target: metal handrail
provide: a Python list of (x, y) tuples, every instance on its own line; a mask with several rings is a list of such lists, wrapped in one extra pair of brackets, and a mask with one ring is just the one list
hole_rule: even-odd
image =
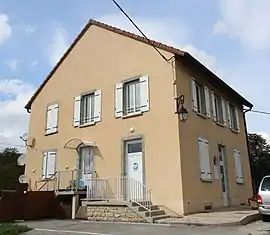
[(125, 177), (117, 177), (115, 178), (93, 178), (88, 180), (87, 185), (87, 199), (94, 200), (104, 200), (125, 201), (129, 201), (135, 203), (139, 206), (143, 208), (148, 212), (151, 218), (152, 194), (152, 190), (142, 183), (131, 178)]
[(56, 172), (48, 178), (43, 180), (47, 181), (36, 191), (40, 191), (47, 183), (51, 181), (53, 177), (58, 173)]

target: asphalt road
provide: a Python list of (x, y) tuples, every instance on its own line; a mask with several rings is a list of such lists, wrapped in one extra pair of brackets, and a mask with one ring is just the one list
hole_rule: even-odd
[(228, 227), (207, 227), (185, 226), (152, 225), (146, 224), (131, 224), (109, 223), (100, 223), (84, 221), (62, 220), (43, 220), (45, 221), (27, 222), (25, 224), (34, 229), (25, 235), (92, 235), (188, 235), (212, 235), (216, 234), (221, 235), (261, 235), (265, 234), (270, 235), (270, 223), (265, 223), (260, 221), (246, 226)]

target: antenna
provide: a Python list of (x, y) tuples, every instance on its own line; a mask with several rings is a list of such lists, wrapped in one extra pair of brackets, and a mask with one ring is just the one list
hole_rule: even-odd
[(21, 154), (18, 158), (17, 160), (17, 164), (20, 166), (24, 166), (26, 163), (26, 155), (25, 154)]
[(29, 181), (29, 179), (27, 175), (20, 175), (19, 180), (18, 178), (19, 183), (28, 183)]

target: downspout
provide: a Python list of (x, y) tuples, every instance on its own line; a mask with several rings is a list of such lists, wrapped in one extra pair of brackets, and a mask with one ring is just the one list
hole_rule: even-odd
[(246, 141), (248, 153), (249, 163), (251, 176), (252, 186), (253, 195), (256, 194), (256, 191), (253, 178), (253, 171), (251, 165), (251, 158), (249, 145), (248, 136), (246, 121), (246, 117), (245, 114), (250, 111), (251, 111), (252, 107), (248, 109), (243, 112), (244, 127), (245, 131)]

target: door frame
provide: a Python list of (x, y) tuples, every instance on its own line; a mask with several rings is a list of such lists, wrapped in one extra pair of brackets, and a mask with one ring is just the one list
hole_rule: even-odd
[(131, 136), (122, 138), (121, 143), (122, 141), (122, 146), (121, 163), (121, 176), (123, 177), (127, 176), (126, 161), (126, 156), (127, 152), (126, 147), (126, 143), (128, 143), (130, 141), (140, 141), (142, 145), (142, 167), (143, 173), (142, 171), (143, 177), (142, 175), (143, 181), (142, 183), (145, 185), (146, 181), (146, 175), (145, 158), (145, 145), (144, 136), (142, 135), (133, 135)]
[[(224, 194), (222, 187), (222, 180), (221, 173), (221, 169), (219, 169), (220, 179), (222, 195), (223, 205), (224, 206), (226, 206), (226, 207), (230, 205), (229, 200), (229, 183), (228, 176), (229, 178), (228, 171), (227, 157), (226, 152), (226, 146), (222, 145), (223, 144), (218, 144), (218, 149), (219, 147), (221, 148), (222, 160), (221, 162), (219, 157), (218, 161), (219, 159), (219, 168), (222, 166), (223, 166), (224, 173), (225, 179), (225, 185), (226, 191), (227, 201), (226, 205), (225, 205)], [(222, 165), (221, 164), (222, 161)]]

